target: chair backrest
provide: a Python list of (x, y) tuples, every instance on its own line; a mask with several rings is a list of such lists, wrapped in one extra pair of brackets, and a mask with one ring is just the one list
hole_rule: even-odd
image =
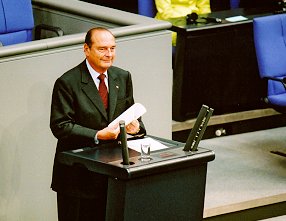
[(286, 14), (278, 14), (276, 15), (266, 16), (264, 17), (254, 18), (253, 22), (254, 40), (258, 64), (261, 77), (270, 77), (274, 76), (277, 77), (281, 77), (286, 75), (286, 20)]
[(230, 8), (232, 9), (239, 8), (240, 0), (230, 0)]
[(34, 21), (31, 0), (0, 0), (0, 41), (3, 45), (3, 46), (31, 41), (32, 39), (32, 31), (34, 27)]
[(149, 17), (155, 17), (157, 11), (154, 0), (138, 0), (138, 14), (143, 15)]
[[(254, 18), (253, 23), (254, 40), (259, 71), (260, 77), (263, 78), (271, 77), (282, 78), (286, 76), (286, 14), (278, 14), (262, 17)], [(278, 94), (285, 93), (285, 90), (283, 86), (280, 82), (269, 80), (268, 83), (268, 95)]]

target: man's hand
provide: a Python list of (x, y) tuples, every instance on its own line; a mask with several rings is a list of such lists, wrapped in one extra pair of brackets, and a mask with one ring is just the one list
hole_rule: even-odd
[(98, 131), (97, 135), (97, 139), (100, 140), (113, 140), (117, 139), (118, 136), (120, 132), (119, 126), (118, 128), (117, 126), (112, 128), (108, 127), (107, 127), (99, 131)]
[(126, 133), (131, 134), (137, 134), (140, 130), (140, 125), (138, 120), (134, 120), (126, 126)]

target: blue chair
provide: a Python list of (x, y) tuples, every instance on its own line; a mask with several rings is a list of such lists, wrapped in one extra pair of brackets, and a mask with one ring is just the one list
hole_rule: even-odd
[(275, 109), (280, 112), (285, 112), (286, 108), (286, 14), (277, 14), (268, 16), (255, 18), (253, 21), (254, 41), (260, 77), (267, 80), (268, 84), (267, 98), (264, 100), (269, 104)]
[(155, 17), (157, 11), (154, 0), (138, 0), (138, 13), (139, 15), (143, 15), (149, 17)]
[(32, 40), (32, 34), (34, 26), (34, 22), (32, 8), (31, 0), (19, 0), (15, 1), (11, 0), (0, 0), (0, 41), (4, 46), (19, 43), (30, 41)]
[[(35, 28), (34, 26), (34, 21), (32, 5), (31, 0), (0, 0), (0, 45), (4, 46), (21, 43), (28, 42), (37, 39), (37, 40), (41, 38), (41, 31), (44, 30), (50, 31), (54, 33), (58, 36), (62, 36), (63, 32), (60, 28), (42, 24)], [(33, 33), (34, 27), (35, 29), (35, 38), (33, 37)]]
[(240, 0), (230, 0), (230, 8), (232, 9), (239, 8)]

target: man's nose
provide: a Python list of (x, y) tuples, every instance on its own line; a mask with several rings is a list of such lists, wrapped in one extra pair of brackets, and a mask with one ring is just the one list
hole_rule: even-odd
[(105, 54), (109, 56), (113, 55), (112, 54), (112, 50), (113, 49), (110, 48), (106, 49), (106, 50)]

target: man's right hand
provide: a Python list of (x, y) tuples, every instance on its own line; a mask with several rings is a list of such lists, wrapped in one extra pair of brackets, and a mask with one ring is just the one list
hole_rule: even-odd
[(116, 140), (120, 132), (120, 130), (118, 126), (116, 127), (112, 127), (114, 128), (107, 127), (99, 131), (98, 131), (97, 135), (97, 139), (100, 140)]

